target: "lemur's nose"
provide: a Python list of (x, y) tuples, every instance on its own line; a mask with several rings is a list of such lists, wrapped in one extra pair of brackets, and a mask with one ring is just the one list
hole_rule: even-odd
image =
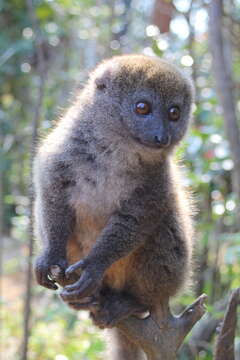
[(154, 139), (156, 143), (164, 147), (167, 147), (170, 143), (170, 139), (171, 141), (170, 135), (166, 134), (168, 135), (155, 135)]

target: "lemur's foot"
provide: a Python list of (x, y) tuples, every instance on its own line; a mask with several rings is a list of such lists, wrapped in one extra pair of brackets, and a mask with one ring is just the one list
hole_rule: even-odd
[(119, 292), (115, 292), (109, 289), (100, 296), (100, 303), (98, 309), (94, 311), (91, 311), (91, 317), (95, 325), (102, 329), (105, 328), (111, 328), (115, 326), (122, 320), (132, 315), (135, 315), (141, 317), (142, 314), (146, 313), (147, 309), (146, 306), (139, 304), (134, 298), (127, 294)]

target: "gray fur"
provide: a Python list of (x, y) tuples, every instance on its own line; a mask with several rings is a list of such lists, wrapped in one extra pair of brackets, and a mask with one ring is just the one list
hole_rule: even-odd
[[(129, 317), (129, 303), (133, 304), (133, 313), (138, 311), (139, 305), (151, 309), (164, 298), (172, 296), (181, 288), (189, 277), (191, 265), (193, 234), (191, 218), (192, 209), (179, 179), (178, 170), (172, 156), (173, 150), (185, 134), (189, 124), (193, 95), (192, 84), (175, 67), (161, 60), (138, 55), (116, 57), (103, 62), (90, 74), (90, 78), (84, 89), (77, 96), (75, 102), (40, 146), (35, 162), (35, 187), (37, 195), (35, 205), (36, 235), (43, 241), (43, 251), (36, 264), (37, 281), (42, 285), (51, 288), (56, 288), (55, 284), (47, 278), (50, 266), (58, 264), (63, 268), (63, 286), (66, 282), (64, 271), (68, 265), (82, 259), (78, 267), (83, 270), (80, 280), (71, 286), (63, 288), (62, 299), (75, 308), (81, 309), (81, 299), (100, 293), (102, 297), (99, 303), (104, 304), (104, 299), (109, 302), (124, 293), (121, 304), (130, 296), (132, 301), (126, 300)], [(134, 104), (145, 99), (152, 104), (152, 114), (147, 117), (139, 117), (134, 110)], [(157, 146), (154, 142), (154, 137), (157, 132), (170, 135), (171, 141), (167, 147)], [(181, 118), (174, 123), (168, 119), (168, 108), (174, 105), (180, 106)]]

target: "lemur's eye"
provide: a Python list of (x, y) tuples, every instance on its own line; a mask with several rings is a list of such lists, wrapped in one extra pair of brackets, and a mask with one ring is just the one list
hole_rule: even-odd
[(178, 121), (180, 117), (180, 110), (178, 106), (173, 106), (169, 108), (168, 113), (169, 119), (172, 121)]
[(151, 113), (151, 107), (149, 103), (144, 101), (139, 101), (141, 102), (137, 102), (135, 106), (135, 112), (139, 115), (147, 115)]

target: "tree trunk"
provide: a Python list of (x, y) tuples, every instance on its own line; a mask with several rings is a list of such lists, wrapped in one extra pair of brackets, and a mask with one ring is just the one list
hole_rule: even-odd
[(237, 120), (234, 96), (233, 87), (233, 83), (231, 73), (228, 68), (228, 62), (227, 62), (224, 44), (223, 27), (223, 0), (213, 0), (209, 6), (209, 24), (210, 46), (212, 57), (213, 72), (215, 76), (216, 86), (217, 92), (221, 106), (222, 106), (226, 133), (229, 143), (230, 149), (234, 163), (234, 167), (232, 179), (233, 185), (233, 190), (236, 194), (239, 202), (240, 198), (240, 134)]
[[(38, 95), (37, 93), (36, 103), (33, 110), (32, 131), (32, 136), (31, 151), (30, 164), (31, 172), (30, 177), (30, 181), (32, 181), (32, 163), (35, 152), (35, 149), (37, 140), (40, 116), (42, 108), (43, 100), (44, 88), (46, 76), (46, 72), (45, 65), (44, 56), (42, 48), (42, 41), (41, 32), (39, 27), (32, 0), (27, 0), (27, 4), (29, 15), (31, 19), (33, 28), (35, 33), (35, 40), (37, 59), (37, 71), (39, 78)], [(28, 347), (30, 332), (31, 309), (32, 291), (32, 272), (33, 250), (33, 243), (34, 239), (33, 230), (33, 197), (34, 197), (32, 189), (30, 185), (30, 192), (29, 196), (30, 200), (30, 219), (28, 247), (28, 259), (27, 264), (26, 285), (26, 289), (24, 309), (23, 334), (21, 360), (28, 360)]]

